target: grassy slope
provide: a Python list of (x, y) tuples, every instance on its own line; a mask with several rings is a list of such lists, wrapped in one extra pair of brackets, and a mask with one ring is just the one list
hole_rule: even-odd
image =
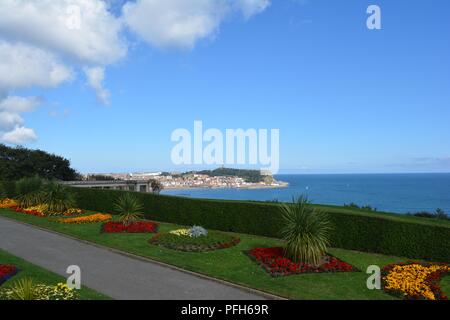
[[(22, 259), (12, 255), (7, 252), (0, 250), (0, 264), (14, 264), (21, 270), (18, 274), (11, 278), (2, 285), (2, 287), (7, 287), (13, 284), (17, 280), (26, 277), (33, 278), (34, 282), (39, 283), (51, 285), (55, 285), (61, 282), (65, 283), (66, 279), (52, 272), (46, 270), (30, 263)], [(101, 300), (110, 299), (110, 298), (102, 294), (96, 292), (83, 286), (79, 292), (80, 299), (87, 300)]]
[[(40, 218), (12, 212), (5, 210), (0, 210), (1, 215), (67, 234), (93, 242), (171, 264), (186, 269), (262, 290), (289, 298), (302, 299), (394, 299), (390, 296), (379, 290), (370, 291), (366, 287), (367, 274), (364, 272), (369, 265), (377, 265), (381, 267), (387, 264), (407, 260), (403, 258), (338, 249), (329, 249), (330, 253), (359, 268), (363, 272), (351, 273), (313, 274), (305, 274), (279, 278), (272, 278), (242, 252), (255, 247), (262, 247), (277, 246), (281, 244), (279, 240), (240, 234), (242, 241), (238, 246), (228, 249), (204, 253), (184, 253), (147, 244), (151, 234), (100, 234), (100, 223), (84, 225), (64, 225), (49, 221), (45, 218)], [(180, 227), (172, 224), (162, 224), (160, 231), (167, 231)]]

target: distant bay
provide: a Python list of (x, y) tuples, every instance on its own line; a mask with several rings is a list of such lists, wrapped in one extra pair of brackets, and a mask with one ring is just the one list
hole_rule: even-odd
[(163, 190), (163, 194), (200, 198), (238, 200), (277, 201), (289, 201), (294, 197), (306, 194), (313, 203), (339, 205), (355, 203), (361, 206), (368, 205), (376, 208), (380, 211), (385, 211), (399, 213), (426, 211), (434, 212), (437, 208), (443, 209), (446, 213), (450, 213), (450, 173), (428, 173), (426, 174), (336, 174), (304, 175), (276, 175), (275, 179), (288, 182), (289, 186), (285, 188), (265, 189), (232, 189), (228, 188), (218, 189), (201, 189)]

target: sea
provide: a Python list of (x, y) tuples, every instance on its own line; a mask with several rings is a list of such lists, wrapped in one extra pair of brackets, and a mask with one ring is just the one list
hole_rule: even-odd
[(290, 201), (294, 198), (305, 194), (312, 203), (321, 204), (341, 205), (354, 203), (360, 206), (369, 205), (377, 210), (402, 214), (424, 211), (433, 212), (439, 208), (450, 214), (450, 173), (415, 173), (413, 174), (318, 174), (276, 175), (275, 179), (290, 183), (288, 187), (282, 188), (248, 189), (222, 188), (215, 189), (209, 188), (174, 190), (164, 190), (161, 194), (198, 198), (238, 200), (273, 201)]

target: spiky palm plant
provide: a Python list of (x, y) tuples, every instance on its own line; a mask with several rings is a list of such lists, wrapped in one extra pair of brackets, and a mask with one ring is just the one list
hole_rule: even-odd
[(35, 284), (31, 278), (25, 278), (18, 280), (11, 286), (12, 294), (11, 298), (15, 300), (36, 300), (38, 294), (36, 290)]
[(119, 219), (124, 225), (128, 226), (132, 223), (136, 221), (143, 216), (142, 212), (143, 210), (143, 206), (141, 202), (136, 197), (129, 193), (125, 193), (124, 195), (118, 198), (115, 204), (115, 210), (119, 215)]
[(302, 196), (295, 200), (289, 204), (282, 204), (281, 208), (284, 225), (282, 229), (281, 234), (286, 243), (285, 252), (286, 256), (295, 262), (300, 262), (315, 265), (320, 265), (329, 244), (329, 234), (332, 228), (329, 218), (324, 212), (317, 210), (309, 205), (309, 201), (306, 197)]
[(19, 202), (20, 207), (25, 208), (33, 207), (41, 204), (45, 201), (44, 198), (44, 194), (41, 190), (36, 192), (27, 194), (20, 196), (18, 200)]
[(43, 200), (41, 203), (48, 205), (48, 214), (53, 215), (61, 214), (65, 212), (69, 209), (76, 207), (76, 202), (75, 197), (71, 190), (65, 186), (55, 182), (49, 182), (45, 187), (43, 193)]
[(44, 180), (36, 176), (36, 177), (27, 178), (23, 178), (16, 182), (16, 189), (18, 196), (18, 200), (21, 207), (25, 208), (35, 206), (40, 204), (43, 200), (43, 196), (42, 191), (45, 184)]

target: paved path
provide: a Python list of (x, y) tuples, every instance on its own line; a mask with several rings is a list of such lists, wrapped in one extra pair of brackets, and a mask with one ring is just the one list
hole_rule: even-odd
[(91, 245), (60, 235), (0, 217), (0, 248), (41, 267), (66, 277), (66, 270), (69, 265), (77, 265), (81, 268), (82, 284), (90, 288), (105, 294), (115, 299), (174, 299), (178, 300), (191, 299), (264, 299), (260, 295), (218, 282), (193, 275), (154, 263), (137, 259)]

